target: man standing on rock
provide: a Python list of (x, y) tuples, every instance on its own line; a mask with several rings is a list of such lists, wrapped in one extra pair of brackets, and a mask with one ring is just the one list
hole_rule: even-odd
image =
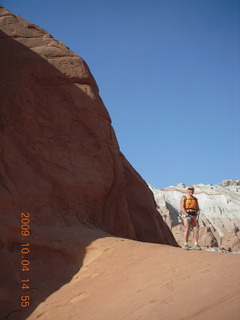
[(198, 202), (197, 198), (193, 196), (194, 190), (194, 188), (195, 187), (191, 186), (187, 188), (188, 195), (187, 196), (183, 196), (180, 201), (180, 206), (182, 215), (181, 217), (183, 220), (184, 225), (185, 229), (184, 234), (184, 248), (185, 250), (189, 250), (188, 239), (190, 226), (192, 226), (194, 231), (193, 235), (194, 241), (194, 245), (193, 249), (197, 250), (201, 250), (200, 246), (198, 244), (198, 239), (199, 225), (198, 220), (200, 213)]

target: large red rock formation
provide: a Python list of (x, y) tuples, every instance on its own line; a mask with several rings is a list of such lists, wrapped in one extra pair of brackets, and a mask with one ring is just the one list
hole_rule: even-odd
[[(0, 174), (1, 232), (0, 237), (1, 261), (7, 268), (1, 273), (3, 302), (0, 308), (2, 312), (1, 318), (11, 314), (7, 319), (20, 319), (19, 310), (19, 301), (15, 302), (17, 296), (21, 296), (19, 289), (23, 275), (29, 277), (32, 282), (30, 288), (33, 300), (32, 306), (37, 304), (53, 291), (68, 281), (80, 266), (86, 243), (80, 243), (79, 233), (85, 232), (83, 226), (93, 229), (97, 228), (114, 235), (142, 241), (176, 245), (171, 232), (155, 208), (153, 196), (146, 184), (121, 153), (112, 127), (110, 118), (99, 95), (98, 87), (85, 62), (62, 43), (53, 39), (49, 33), (13, 14), (1, 7), (0, 12), (0, 66), (1, 70), (0, 99), (1, 114), (0, 125)], [(29, 243), (31, 248), (28, 257), (31, 263), (29, 274), (21, 271), (21, 260), (20, 247), (25, 242)], [(20, 212), (29, 212), (31, 233), (28, 237), (21, 234)], [(89, 242), (99, 235), (91, 231), (89, 235)]]

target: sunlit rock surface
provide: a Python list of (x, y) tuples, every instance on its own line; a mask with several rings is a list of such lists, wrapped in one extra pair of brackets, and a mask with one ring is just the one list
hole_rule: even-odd
[[(212, 247), (235, 252), (240, 251), (240, 180), (225, 180), (220, 183), (220, 185), (205, 185), (201, 184), (195, 185), (195, 192), (194, 194), (198, 199), (201, 212), (200, 221), (200, 244), (204, 247)], [(180, 210), (180, 198), (187, 193), (186, 188), (184, 188), (184, 184), (180, 184), (176, 187), (172, 186), (164, 189), (158, 190), (151, 187), (160, 213), (171, 229), (176, 239), (181, 246), (183, 243), (183, 226), (181, 220), (177, 217)]]

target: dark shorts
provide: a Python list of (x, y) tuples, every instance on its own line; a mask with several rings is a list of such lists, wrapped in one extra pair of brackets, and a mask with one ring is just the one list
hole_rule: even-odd
[(192, 211), (188, 210), (187, 212), (191, 219), (190, 223), (197, 223), (197, 212), (196, 211)]
[(195, 216), (198, 214), (196, 213), (198, 212), (189, 210), (185, 212), (189, 213), (187, 214), (191, 216)]

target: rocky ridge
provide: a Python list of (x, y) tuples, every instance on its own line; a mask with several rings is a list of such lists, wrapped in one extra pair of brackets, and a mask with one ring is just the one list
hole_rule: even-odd
[[(240, 180), (225, 180), (220, 183), (220, 185), (206, 185), (200, 184), (194, 185), (195, 189), (195, 193), (194, 194), (198, 199), (201, 212), (200, 222), (200, 237), (199, 241), (201, 245), (206, 248), (212, 248), (236, 252), (240, 252)], [(179, 219), (178, 215), (180, 208), (180, 199), (186, 192), (185, 184), (181, 183), (176, 186), (172, 186), (159, 190), (150, 187), (153, 192), (158, 208), (158, 210), (172, 231), (177, 241), (181, 245), (183, 245), (183, 225), (181, 219)]]

